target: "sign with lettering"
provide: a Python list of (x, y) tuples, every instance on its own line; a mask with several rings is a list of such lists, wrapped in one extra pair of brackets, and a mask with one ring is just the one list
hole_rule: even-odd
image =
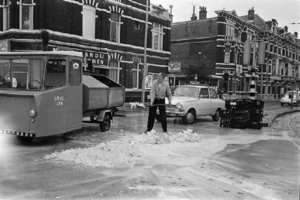
[(171, 72), (181, 72), (181, 62), (170, 62), (168, 67), (168, 71)]
[(55, 96), (54, 98), (54, 102), (55, 102), (57, 106), (63, 106), (64, 102), (64, 96)]
[(108, 54), (105, 52), (91, 52), (85, 51), (84, 53), (83, 51), (83, 55), (85, 62), (86, 63), (87, 63), (87, 59), (91, 59), (92, 63), (95, 67), (100, 66), (108, 66)]

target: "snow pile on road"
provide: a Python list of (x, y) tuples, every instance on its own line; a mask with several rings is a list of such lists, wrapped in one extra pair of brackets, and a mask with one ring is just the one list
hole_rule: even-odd
[(193, 132), (193, 131), (189, 129), (186, 131), (181, 131), (178, 133), (167, 134), (163, 133), (157, 133), (154, 131), (148, 132), (148, 134), (135, 135), (131, 137), (127, 137), (114, 141), (110, 141), (106, 143), (101, 143), (96, 145), (92, 147), (80, 148), (75, 148), (62, 151), (57, 151), (51, 154), (44, 157), (46, 159), (51, 159), (57, 161), (68, 161), (93, 167), (101, 167), (99, 166), (107, 167), (122, 166), (132, 164), (137, 159), (143, 155), (143, 151), (158, 144), (183, 143), (188, 143), (201, 142), (202, 138), (198, 134)]
[(188, 129), (185, 131), (181, 131), (178, 133), (172, 133), (168, 134), (164, 133), (158, 133), (153, 130), (152, 131), (142, 135), (134, 137), (136, 138), (134, 139), (138, 141), (137, 142), (145, 144), (157, 144), (176, 143), (201, 142), (202, 138), (196, 133), (192, 131), (194, 130)]

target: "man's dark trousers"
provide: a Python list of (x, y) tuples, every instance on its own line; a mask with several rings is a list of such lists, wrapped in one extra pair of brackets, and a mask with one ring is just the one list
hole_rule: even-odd
[[(147, 130), (150, 131), (153, 129), (157, 107), (159, 108), (159, 111), (161, 119), (162, 126), (163, 132), (167, 132), (167, 125), (166, 114), (165, 99), (155, 99), (153, 104), (154, 105), (149, 107), (149, 112), (148, 119)], [(160, 106), (155, 106), (158, 105)]]

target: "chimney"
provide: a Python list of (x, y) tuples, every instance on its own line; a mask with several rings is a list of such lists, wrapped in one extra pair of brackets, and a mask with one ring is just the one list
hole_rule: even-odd
[(288, 33), (288, 27), (286, 25), (284, 28), (284, 33)]
[(272, 23), (271, 30), (272, 32), (277, 33), (278, 25), (277, 20), (276, 19), (272, 19)]
[(172, 24), (173, 22), (173, 16), (172, 11), (173, 5), (168, 6), (170, 7), (170, 14), (169, 14), (171, 21)]
[(295, 37), (297, 40), (298, 36), (298, 32), (294, 32)]
[(205, 19), (207, 18), (207, 14), (206, 7), (203, 6), (202, 8), (200, 5), (199, 9), (200, 7), (199, 18), (200, 20)]
[(285, 33), (285, 30), (281, 28), (278, 28), (278, 34), (281, 35)]
[(254, 20), (254, 17), (255, 11), (253, 6), (248, 12), (248, 20)]
[(272, 24), (272, 21), (269, 21), (265, 22), (271, 31)]
[(193, 6), (193, 13), (191, 18), (192, 22), (193, 20), (197, 20), (197, 17), (195, 13), (195, 6)]

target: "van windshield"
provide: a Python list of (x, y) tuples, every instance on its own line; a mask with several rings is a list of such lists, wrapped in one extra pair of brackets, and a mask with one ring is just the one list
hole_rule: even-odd
[(0, 59), (0, 90), (17, 90), (15, 89), (22, 90), (41, 90), (43, 81), (42, 77), (44, 69), (44, 61), (41, 59), (27, 59), (19, 58), (17, 59)]

